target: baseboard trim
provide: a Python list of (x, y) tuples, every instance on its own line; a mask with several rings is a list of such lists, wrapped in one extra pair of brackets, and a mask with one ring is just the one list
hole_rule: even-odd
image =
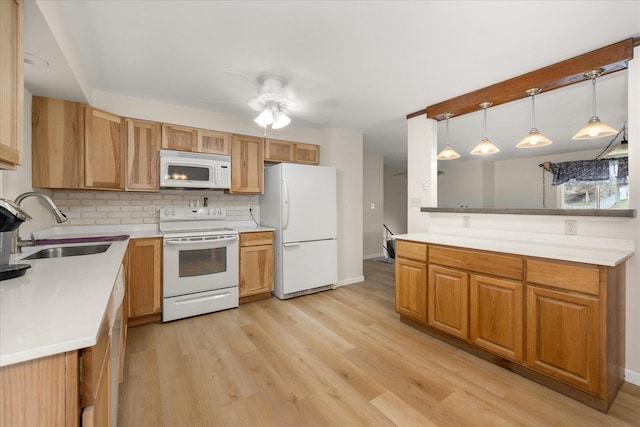
[(363, 260), (373, 259), (381, 257), (385, 257), (384, 252), (380, 252), (382, 253), (367, 255), (363, 256)]
[(625, 381), (627, 382), (635, 385), (640, 386), (640, 373), (638, 372), (633, 371), (629, 369), (625, 369)]
[(336, 284), (336, 287), (338, 287), (357, 283), (362, 282), (365, 280), (364, 276), (357, 276), (352, 278), (341, 280)]

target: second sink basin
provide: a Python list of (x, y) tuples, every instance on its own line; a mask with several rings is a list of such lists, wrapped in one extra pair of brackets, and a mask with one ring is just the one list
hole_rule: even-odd
[(101, 244), (99, 245), (77, 246), (68, 246), (43, 249), (28, 256), (21, 259), (26, 260), (32, 259), (53, 258), (75, 256), (103, 253), (110, 247), (110, 244)]

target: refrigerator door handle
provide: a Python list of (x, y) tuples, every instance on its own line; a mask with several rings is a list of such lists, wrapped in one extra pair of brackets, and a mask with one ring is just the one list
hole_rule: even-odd
[(283, 247), (291, 247), (300, 246), (300, 243), (296, 242), (292, 243), (283, 243)]
[(289, 218), (289, 197), (288, 186), (286, 180), (282, 177), (282, 183), (283, 205), (283, 210), (282, 215), (283, 213), (282, 223), (283, 223), (282, 227), (283, 229), (288, 226)]

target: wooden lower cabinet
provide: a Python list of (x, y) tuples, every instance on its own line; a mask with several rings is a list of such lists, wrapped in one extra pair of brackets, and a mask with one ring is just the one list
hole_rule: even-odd
[(404, 321), (451, 344), (491, 361), (602, 411), (607, 411), (624, 381), (625, 359), (625, 263), (612, 267), (507, 254), (399, 240), (396, 244), (396, 310)]
[(162, 238), (142, 238), (138, 239), (131, 239), (129, 245), (129, 270), (128, 303), (128, 326), (135, 326), (160, 321), (162, 309)]
[(427, 268), (426, 263), (404, 258), (396, 257), (395, 263), (396, 283), (396, 298), (395, 307), (396, 311), (402, 315), (413, 319), (423, 323), (427, 323)]
[(245, 233), (240, 233), (240, 253), (239, 260), (240, 264), (239, 273), (239, 287), (240, 303), (244, 303), (261, 299), (270, 298), (273, 290), (274, 282), (274, 248), (273, 244), (274, 236), (274, 232), (269, 231), (265, 232)]
[(428, 325), (441, 330), (449, 334), (465, 340), (468, 338), (468, 304), (469, 274), (465, 272), (433, 265), (429, 265), (428, 293)]
[(523, 284), (519, 282), (480, 275), (470, 274), (470, 339), (473, 344), (506, 358), (519, 362), (523, 362)]
[(599, 301), (596, 297), (529, 286), (527, 290), (527, 362), (528, 366), (562, 381), (595, 393), (599, 393), (600, 373), (600, 335)]
[(80, 422), (79, 389), (79, 351), (71, 351), (16, 364), (0, 368), (0, 426), (39, 426), (43, 427), (52, 426), (79, 426)]

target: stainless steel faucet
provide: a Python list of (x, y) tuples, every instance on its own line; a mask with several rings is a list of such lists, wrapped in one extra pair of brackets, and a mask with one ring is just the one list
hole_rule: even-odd
[[(50, 208), (55, 218), (57, 223), (62, 223), (68, 220), (65, 214), (61, 211), (50, 197), (45, 194), (36, 192), (26, 192), (16, 197), (15, 204), (19, 206), (22, 201), (26, 198), (32, 196), (39, 198), (45, 201)], [(35, 245), (35, 240), (32, 233), (30, 239), (21, 239), (19, 236), (19, 226), (14, 232), (13, 238), (12, 253), (21, 253), (22, 247)]]

